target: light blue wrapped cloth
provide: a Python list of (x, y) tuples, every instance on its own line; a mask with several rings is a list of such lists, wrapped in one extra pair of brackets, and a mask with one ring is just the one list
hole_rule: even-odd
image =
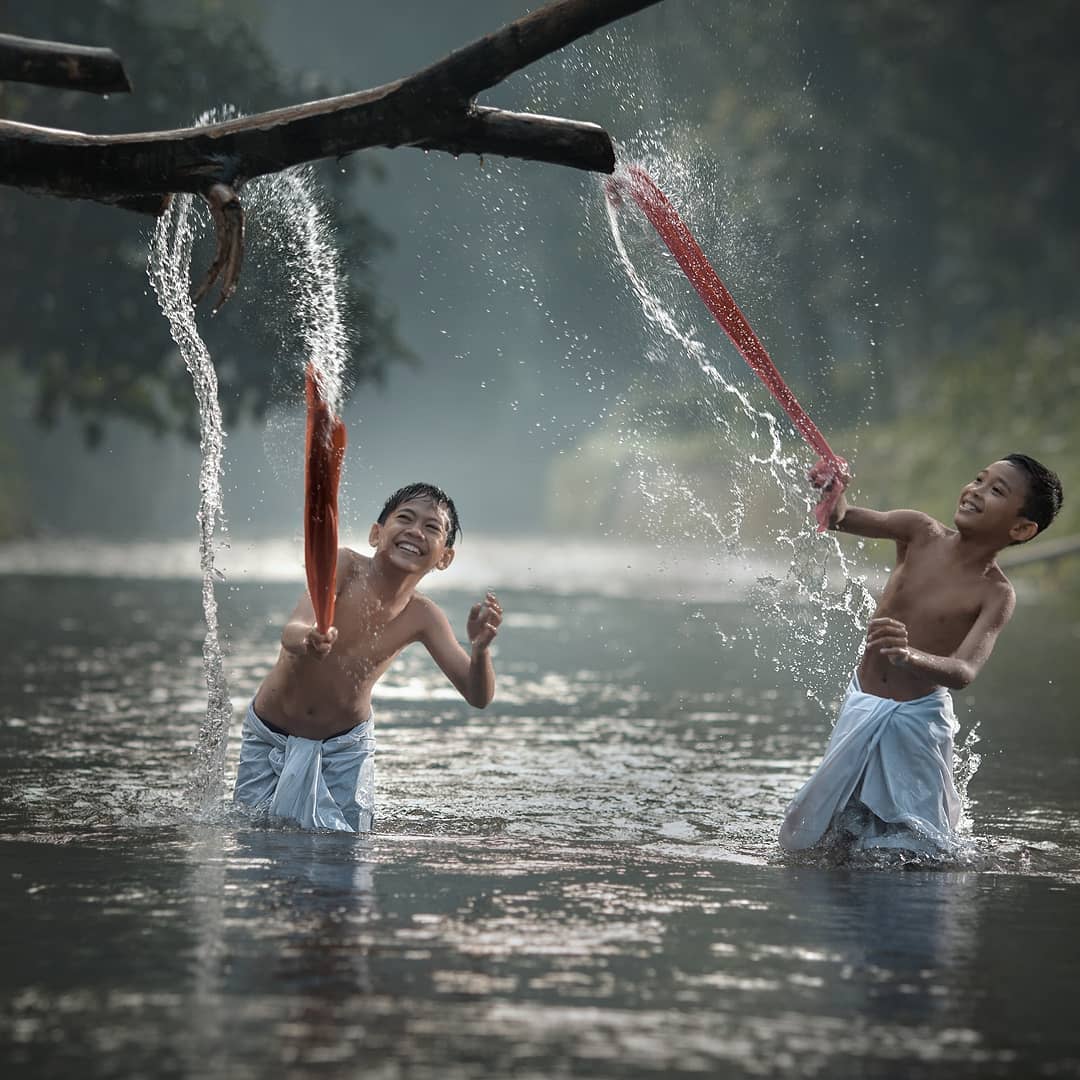
[(322, 741), (302, 738), (273, 731), (264, 724), (250, 703), (244, 721), (238, 772), (234, 792), (234, 801), (296, 823), (307, 829), (324, 829), (352, 832), (366, 832), (372, 829), (374, 805), (374, 762), (375, 742), (372, 718), (342, 734)]
[(948, 852), (955, 847), (955, 830), (961, 814), (961, 801), (953, 780), (953, 740), (957, 725), (949, 692), (943, 688), (916, 700), (901, 702), (864, 693), (854, 675), (820, 766), (788, 805), (780, 832), (780, 845), (790, 852), (815, 846), (833, 826), (846, 832), (857, 848), (887, 847)]

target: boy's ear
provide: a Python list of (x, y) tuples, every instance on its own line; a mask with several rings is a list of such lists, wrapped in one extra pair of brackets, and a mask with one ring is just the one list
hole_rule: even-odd
[(1022, 543), (1026, 542), (1035, 536), (1038, 532), (1039, 528), (1037, 523), (1026, 518), (1018, 518), (1015, 524), (1011, 527), (1009, 535), (1012, 543)]
[(456, 553), (456, 549), (452, 548), (446, 548), (434, 568), (440, 570), (446, 570), (452, 563)]
[(373, 523), (369, 531), (369, 545), (373, 547), (378, 547), (381, 526), (377, 523)]

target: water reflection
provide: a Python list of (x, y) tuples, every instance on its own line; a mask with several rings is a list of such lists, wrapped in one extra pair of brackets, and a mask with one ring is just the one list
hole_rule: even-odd
[[(705, 611), (733, 640), (721, 649), (709, 635), (680, 633), (691, 616), (680, 602), (510, 593), (507, 607), (521, 616), (498, 641), (502, 696), (483, 714), (432, 692), (442, 679), (420, 652), (407, 653), (380, 700), (379, 831), (367, 840), (258, 827), (232, 811), (199, 825), (182, 799), (189, 752), (202, 710), (198, 592), (183, 584), (0, 579), (0, 600), (22, 620), (0, 624), (0, 782), (8, 794), (0, 806), (0, 994), (0, 1031), (18, 1068), (38, 1074), (160, 1074), (163, 1065), (198, 1076), (363, 1067), (375, 1075), (839, 1075), (1022, 1076), (1075, 1059), (1067, 943), (1075, 933), (1079, 806), (1060, 735), (1032, 740), (1022, 704), (1033, 695), (1008, 665), (980, 698), (985, 748), (1009, 746), (973, 784), (979, 857), (967, 868), (871, 869), (780, 861), (774, 837), (784, 804), (819, 756), (826, 719), (796, 688), (768, 682), (737, 629), (753, 612), (725, 605)], [(296, 588), (291, 584), (244, 593), (221, 607), (230, 630), (228, 660), (240, 700), (258, 682)], [(463, 614), (472, 595), (448, 594), (445, 606)]]
[(838, 961), (847, 1004), (871, 1022), (924, 1023), (940, 1013), (949, 1013), (949, 1023), (963, 1023), (963, 1000), (951, 984), (951, 973), (971, 966), (978, 929), (978, 875), (972, 872), (807, 869), (794, 873), (804, 920), (816, 926), (820, 946)]

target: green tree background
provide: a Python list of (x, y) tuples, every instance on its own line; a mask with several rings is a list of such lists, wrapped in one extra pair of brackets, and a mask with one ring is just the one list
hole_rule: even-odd
[[(1075, 431), (1080, 339), (1071, 288), (1080, 268), (1080, 220), (1073, 191), (1080, 166), (1080, 72), (1071, 47), (1080, 37), (1080, 8), (1067, 0), (1028, 5), (1016, 0), (832, 0), (733, 6), (699, 0), (668, 0), (506, 85), (503, 104), (542, 108), (572, 100), (575, 114), (598, 119), (617, 136), (647, 133), (658, 156), (707, 166), (722, 178), (722, 204), (705, 208), (693, 225), (713, 240), (721, 220), (739, 222), (738, 246), (720, 268), (801, 397), (841, 449), (858, 444), (857, 484), (870, 500), (926, 505), (927, 468), (943, 483), (965, 476), (976, 458), (1020, 448), (1044, 457), (1062, 473), (1068, 494), (1080, 479)], [(27, 196), (0, 191), (0, 269), (11, 286), (0, 293), (6, 378), (29, 386), (41, 422), (76, 415), (92, 443), (119, 417), (161, 432), (192, 429), (192, 394), (143, 277), (148, 222), (109, 208)], [(281, 72), (256, 30), (274, 4), (200, 2), (172, 11), (144, 3), (59, 3), (14, 10), (6, 28), (16, 33), (110, 45), (123, 56), (135, 80), (136, 94), (107, 101), (8, 84), (0, 89), (0, 115), (93, 132), (182, 126), (221, 96), (214, 75), (226, 70), (232, 99), (247, 112), (316, 96), (338, 88), (326, 65), (314, 79)], [(374, 274), (387, 239), (359, 209), (380, 156), (358, 154), (340, 169), (324, 169), (356, 303), (352, 379), (378, 379), (404, 353)], [(212, 326), (227, 420), (261, 415), (286, 389), (265, 374), (280, 329), (238, 303)], [(568, 308), (589, 284), (569, 269), (581, 231), (579, 203), (567, 198), (544, 206), (549, 236), (531, 254), (548, 271), (551, 307)], [(614, 358), (641, 347), (635, 317), (607, 318), (605, 347)], [(510, 0), (479, 0), (469, 11), (489, 29), (529, 6)], [(15, 468), (6, 472), (7, 527), (21, 527)], [(328, 28), (351, 16), (348, 5), (328, 5), (322, 16)], [(1080, 528), (1077, 500), (1068, 500), (1060, 532)], [(373, 11), (363, 20), (401, 32), (394, 13)], [(688, 447), (703, 441), (692, 409), (684, 425)], [(656, 380), (645, 389), (656, 405), (668, 390)], [(455, 23), (449, 10), (432, 20)]]
[[(177, 431), (193, 438), (197, 429), (194, 395), (156, 304), (147, 297), (146, 244), (153, 220), (88, 202), (35, 197), (5, 188), (0, 199), (0, 275), (13, 286), (0, 290), (0, 318), (6, 330), (0, 348), (9, 384), (20, 375), (29, 378), (37, 421), (49, 427), (65, 414), (79, 418), (88, 445), (99, 444), (109, 421), (123, 418), (163, 434)], [(26, 36), (110, 46), (122, 57), (136, 92), (104, 98), (13, 83), (0, 84), (0, 116), (48, 126), (103, 133), (188, 127), (216, 99), (207, 74), (227, 71), (232, 100), (247, 113), (334, 93), (325, 82), (282, 75), (264, 46), (239, 17), (244, 8), (207, 1), (176, 16), (150, 3), (93, 3), (59, 0), (47, 5), (25, 5), (9, 19), (8, 29)], [(346, 170), (322, 167), (319, 171), (346, 278), (347, 321), (351, 331), (349, 382), (383, 378), (388, 364), (407, 355), (397, 337), (393, 317), (374, 286), (374, 263), (391, 239), (356, 207), (357, 186), (378, 180), (378, 168), (359, 157)], [(288, 388), (269, 376), (267, 357), (286, 328), (253, 303), (229, 304), (213, 321), (211, 332), (227, 424), (262, 415)], [(258, 274), (268, 293), (275, 294), (282, 268), (265, 259)]]

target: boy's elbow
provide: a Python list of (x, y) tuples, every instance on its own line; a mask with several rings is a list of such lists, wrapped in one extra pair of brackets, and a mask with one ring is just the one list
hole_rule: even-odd
[(958, 666), (954, 677), (949, 686), (950, 689), (961, 690), (966, 689), (975, 679), (978, 673), (978, 667), (966, 662), (961, 662)]

